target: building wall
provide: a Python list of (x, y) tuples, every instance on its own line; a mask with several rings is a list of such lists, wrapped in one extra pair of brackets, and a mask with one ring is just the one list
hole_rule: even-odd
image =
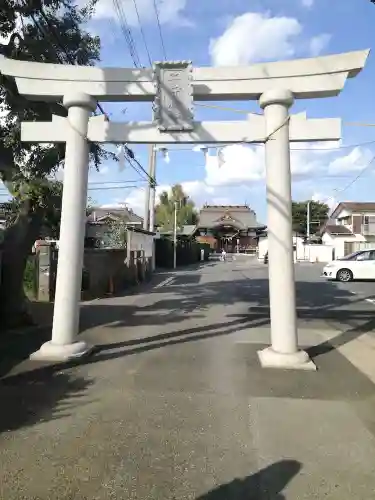
[(337, 219), (344, 218), (352, 215), (352, 212), (344, 208), (336, 215), (335, 219), (337, 222)]
[(332, 235), (328, 233), (323, 233), (322, 240), (324, 244), (334, 247), (335, 253), (335, 259), (343, 257), (347, 254), (346, 247), (347, 247), (346, 243), (358, 242), (362, 242), (366, 241), (366, 238), (359, 234), (351, 235), (353, 236), (343, 235)]
[[(304, 259), (305, 251), (304, 238), (300, 237), (293, 237), (293, 244), (295, 248), (295, 258), (298, 259)], [(268, 237), (263, 237), (259, 239), (258, 248), (258, 258), (262, 260), (268, 251)]]
[(299, 257), (298, 260), (303, 260), (311, 262), (315, 262), (326, 263), (331, 262), (335, 257), (335, 250), (332, 245), (318, 244), (313, 244), (309, 245), (304, 245), (304, 257)]

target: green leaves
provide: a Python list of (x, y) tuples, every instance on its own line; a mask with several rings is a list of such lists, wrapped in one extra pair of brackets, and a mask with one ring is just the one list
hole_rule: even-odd
[[(9, 57), (26, 61), (76, 63), (82, 65), (92, 65), (100, 59), (100, 39), (86, 31), (87, 23), (92, 15), (96, 0), (92, 0), (83, 8), (78, 7), (74, 0), (32, 0), (25, 2), (15, 2), (11, 0), (3, 0), (0, 16), (0, 32), (3, 37), (8, 37), (9, 42), (3, 51)], [(65, 154), (65, 145), (26, 144), (21, 142), (20, 125), (22, 121), (51, 121), (53, 114), (67, 116), (67, 110), (59, 103), (32, 102), (19, 95), (15, 83), (12, 79), (2, 76), (0, 80), (0, 179), (5, 182), (11, 194), (20, 201), (29, 200), (34, 210), (47, 207), (49, 198), (54, 199), (55, 189), (49, 178), (58, 167), (63, 165)], [(105, 150), (96, 144), (90, 143), (90, 162), (97, 170), (102, 161), (110, 159), (117, 160), (116, 155)], [(10, 36), (16, 28), (23, 41), (22, 47), (19, 51)]]
[[(328, 218), (329, 207), (323, 203), (310, 200), (310, 234), (315, 234)], [(302, 202), (292, 202), (292, 212), (293, 230), (304, 235), (306, 234), (307, 230), (307, 221), (308, 201), (304, 201)]]
[(194, 203), (185, 193), (181, 185), (176, 183), (171, 190), (171, 196), (165, 191), (160, 194), (158, 203), (155, 208), (155, 216), (156, 224), (165, 231), (171, 231), (174, 227), (174, 221), (175, 203), (177, 203), (177, 225), (180, 229), (184, 225), (192, 225), (197, 223), (197, 214)]

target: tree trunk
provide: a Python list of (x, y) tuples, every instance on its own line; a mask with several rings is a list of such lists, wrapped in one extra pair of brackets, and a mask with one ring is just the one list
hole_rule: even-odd
[(32, 319), (27, 307), (28, 303), (24, 291), (24, 274), (27, 261), (32, 247), (40, 232), (42, 224), (42, 218), (40, 214), (33, 212), (29, 209), (29, 204), (25, 203), (21, 209), (15, 221), (10, 227), (5, 230), (4, 239), (2, 246), (1, 281), (0, 284), (0, 323), (3, 328), (13, 328), (32, 324)]

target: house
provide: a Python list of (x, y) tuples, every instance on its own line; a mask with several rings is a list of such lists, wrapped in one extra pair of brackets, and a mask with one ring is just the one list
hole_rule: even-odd
[(375, 246), (375, 202), (340, 202), (330, 215), (330, 219), (321, 230), (322, 240), (325, 245), (331, 245), (334, 249), (334, 254), (335, 258), (339, 258), (352, 252), (363, 248)]
[(112, 224), (117, 221), (121, 221), (127, 226), (138, 229), (142, 229), (143, 224), (143, 220), (141, 217), (134, 213), (132, 209), (124, 205), (123, 207), (94, 207), (91, 209), (86, 221), (86, 231), (85, 246), (91, 247), (100, 246), (101, 242), (105, 239)]

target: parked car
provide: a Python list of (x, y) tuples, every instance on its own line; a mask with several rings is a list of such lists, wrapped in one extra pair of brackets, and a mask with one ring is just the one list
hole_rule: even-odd
[(368, 249), (355, 252), (347, 256), (334, 260), (325, 266), (323, 269), (322, 277), (324, 278), (336, 280), (343, 282), (348, 282), (354, 280), (375, 280), (375, 249)]

